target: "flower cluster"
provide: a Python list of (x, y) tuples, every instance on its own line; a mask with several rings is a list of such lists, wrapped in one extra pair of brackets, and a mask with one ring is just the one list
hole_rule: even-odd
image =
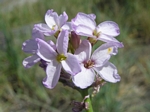
[[(108, 61), (112, 55), (116, 55), (119, 47), (120, 49), (124, 45), (115, 38), (120, 34), (118, 25), (112, 21), (105, 21), (96, 26), (95, 18), (97, 17), (93, 14), (78, 13), (75, 18), (74, 18), (69, 22), (67, 22), (69, 16), (64, 11), (60, 16), (52, 10), (48, 10), (45, 15), (45, 20), (46, 24), (44, 23), (35, 24), (32, 33), (32, 38), (24, 42), (22, 48), (24, 52), (32, 54), (33, 55), (24, 59), (23, 62), (24, 67), (29, 68), (38, 62), (39, 62), (41, 67), (45, 69), (46, 75), (43, 81), (44, 86), (51, 89), (55, 87), (61, 77), (65, 78), (72, 82), (77, 88), (84, 89), (89, 87), (93, 85), (97, 80), (97, 78), (101, 78), (103, 80), (107, 82), (115, 83), (120, 81), (120, 77), (117, 72), (115, 65)], [(92, 48), (96, 43), (97, 41), (101, 41), (104, 43), (96, 49), (96, 50), (92, 52)], [(56, 39), (55, 44), (52, 40), (54, 40), (53, 37), (57, 38)], [(51, 40), (46, 39), (49, 37), (47, 36), (51, 37)], [(83, 39), (79, 38), (82, 36), (85, 38)]]

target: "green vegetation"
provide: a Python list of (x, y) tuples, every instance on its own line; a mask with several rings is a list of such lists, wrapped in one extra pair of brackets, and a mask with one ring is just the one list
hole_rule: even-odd
[(49, 9), (53, 9), (60, 14), (65, 10), (69, 16), (69, 20), (74, 17), (75, 17), (78, 12), (91, 13), (95, 13), (97, 17), (96, 21), (99, 23), (106, 20), (110, 20), (114, 21), (119, 24), (121, 32), (120, 36), (117, 37), (117, 39), (123, 42), (125, 47), (122, 49), (120, 49), (118, 55), (112, 58), (111, 60), (117, 67), (122, 79), (119, 83), (115, 84), (111, 84), (107, 83), (101, 88), (99, 93), (94, 97), (92, 102), (95, 112), (149, 112), (150, 110), (150, 54), (149, 50), (150, 46), (150, 37), (149, 33), (150, 29), (150, 13), (150, 7), (149, 0), (132, 0), (134, 1), (126, 0), (109, 0), (109, 2), (105, 0), (41, 0), (37, 0), (37, 2), (28, 2), (21, 4), (17, 3), (16, 0), (9, 2), (5, 1), (0, 3), (0, 72), (0, 112), (71, 112), (71, 108), (70, 104), (72, 100), (81, 101), (81, 95), (76, 91), (64, 86), (60, 82), (55, 89), (51, 90), (45, 88), (42, 84), (42, 79), (46, 76), (42, 69), (38, 67), (38, 64), (33, 67), (29, 69), (25, 69), (22, 64), (22, 60), (30, 55), (24, 53), (21, 49), (23, 42), (31, 37), (32, 28), (35, 23), (44, 22), (44, 18), (45, 12)]

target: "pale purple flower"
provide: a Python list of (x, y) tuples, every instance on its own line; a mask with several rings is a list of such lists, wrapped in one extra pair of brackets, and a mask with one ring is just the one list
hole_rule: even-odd
[(118, 47), (113, 43), (112, 44), (108, 43), (106, 43), (102, 45), (94, 51), (92, 55), (91, 54), (91, 45), (88, 40), (83, 40), (79, 47), (75, 52), (75, 54), (77, 58), (80, 63), (82, 71), (76, 75), (71, 78), (76, 86), (81, 88), (84, 89), (91, 85), (94, 82), (96, 73), (100, 75), (100, 77), (104, 79), (104, 80), (112, 83), (116, 83), (116, 82), (120, 81), (120, 77), (117, 73), (117, 69), (116, 68), (112, 63), (108, 62), (110, 58), (112, 55), (116, 55), (118, 51)]
[(41, 39), (37, 38), (38, 46), (37, 55), (42, 59), (47, 62), (47, 66), (46, 71), (47, 76), (43, 81), (43, 83), (46, 87), (51, 89), (55, 87), (58, 81), (60, 76), (61, 69), (62, 67), (65, 71), (73, 76), (81, 71), (80, 65), (79, 65), (78, 61), (74, 55), (70, 53), (67, 53), (69, 37), (69, 32), (66, 30), (62, 30), (58, 36), (56, 44), (56, 49), (50, 45), (46, 42)]
[(28, 57), (23, 60), (23, 66), (27, 68), (29, 68), (33, 66), (33, 65), (39, 61), (40, 61), (39, 55), (38, 57), (36, 54), (38, 47), (37, 43), (35, 39), (37, 38), (44, 39), (44, 35), (40, 32), (37, 30), (33, 28), (32, 33), (32, 38), (28, 40), (25, 41), (22, 46), (22, 50), (27, 53), (33, 54), (33, 55)]
[(62, 29), (65, 30), (71, 30), (71, 23), (66, 21), (68, 20), (68, 16), (66, 13), (67, 12), (63, 12), (59, 17), (58, 14), (51, 9), (52, 10), (48, 10), (45, 15), (45, 20), (46, 24), (44, 23), (35, 24), (34, 27), (45, 35), (47, 36), (51, 36), (55, 34), (57, 31), (61, 31)]
[(105, 21), (101, 23), (97, 26), (96, 25), (95, 18), (97, 17), (93, 15), (95, 14), (90, 14), (78, 13), (76, 17), (71, 21), (72, 23), (72, 27), (75, 32), (79, 35), (84, 36), (91, 37), (97, 40), (100, 40), (108, 43), (109, 42), (113, 42), (120, 45), (118, 46), (121, 46), (121, 44), (123, 48), (123, 45), (123, 44), (119, 42), (119, 41), (114, 38), (115, 37), (119, 35), (120, 33), (119, 27), (115, 22), (111, 21)]

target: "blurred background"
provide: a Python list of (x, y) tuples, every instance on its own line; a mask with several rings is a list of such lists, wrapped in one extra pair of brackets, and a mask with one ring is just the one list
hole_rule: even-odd
[(107, 83), (101, 88), (99, 93), (92, 99), (93, 104), (94, 112), (150, 112), (150, 1), (148, 0), (80, 0), (0, 0), (0, 112), (71, 112), (71, 108), (70, 104), (72, 100), (82, 101), (82, 99), (80, 95), (77, 91), (58, 83), (56, 87), (52, 90), (45, 88), (42, 84), (42, 80), (45, 76), (45, 74), (41, 68), (37, 64), (33, 67), (29, 69), (25, 69), (22, 64), (22, 60), (30, 54), (26, 54), (21, 50), (22, 44), (24, 41), (31, 38), (31, 32), (34, 24), (44, 22), (44, 15), (48, 9), (53, 9), (60, 15), (64, 10), (68, 15), (70, 20), (75, 17), (78, 12), (93, 13), (97, 16), (96, 20), (97, 24), (104, 21), (109, 20), (115, 21), (119, 25), (121, 34), (116, 38), (120, 41), (123, 42), (125, 47), (123, 49), (119, 49), (117, 56), (112, 57), (111, 62), (115, 64), (121, 77), (121, 82), (114, 84)]

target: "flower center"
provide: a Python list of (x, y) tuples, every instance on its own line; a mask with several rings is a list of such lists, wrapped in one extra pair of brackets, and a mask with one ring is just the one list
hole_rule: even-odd
[(56, 58), (58, 62), (60, 62), (64, 60), (66, 60), (67, 57), (63, 54), (58, 54)]
[(112, 52), (113, 48), (111, 48), (111, 47), (107, 49), (108, 54), (110, 54)]
[(56, 25), (53, 25), (51, 29), (54, 30), (55, 30)]
[(97, 37), (99, 37), (100, 33), (101, 32), (97, 32), (96, 28), (93, 32), (93, 35)]
[(92, 68), (95, 63), (93, 62), (95, 61), (89, 60), (86, 62), (84, 62), (84, 67), (90, 69), (88, 68)]

